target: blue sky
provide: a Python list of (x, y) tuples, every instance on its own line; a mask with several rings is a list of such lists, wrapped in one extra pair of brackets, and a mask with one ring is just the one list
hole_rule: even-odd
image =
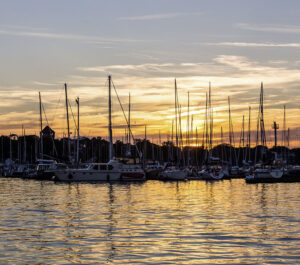
[[(204, 100), (208, 82), (212, 82), (217, 126), (227, 126), (225, 109), (227, 96), (232, 96), (235, 121), (239, 124), (249, 105), (257, 107), (260, 81), (264, 81), (266, 89), (266, 108), (271, 110), (266, 114), (271, 124), (275, 110), (280, 116), (284, 104), (287, 105), (292, 127), (297, 127), (300, 94), (299, 90), (300, 72), (300, 24), (299, 17), (300, 1), (176, 1), (135, 1), (67, 0), (39, 1), (38, 0), (0, 1), (0, 60), (0, 94), (4, 102), (0, 108), (0, 129), (2, 133), (18, 129), (23, 123), (32, 134), (38, 130), (37, 93), (41, 91), (49, 121), (59, 133), (65, 132), (64, 119), (64, 111), (61, 98), (63, 83), (67, 82), (70, 87), (70, 101), (79, 95), (82, 101), (82, 132), (91, 135), (106, 135), (106, 96), (105, 81), (107, 74), (112, 74), (124, 104), (130, 91), (133, 96), (135, 110), (136, 134), (140, 133), (144, 124), (149, 124), (154, 134), (160, 130), (168, 132), (172, 118), (173, 92), (174, 77), (178, 78), (182, 104), (185, 105), (187, 90), (191, 91), (195, 118), (201, 128)], [(124, 124), (116, 105), (115, 124)]]

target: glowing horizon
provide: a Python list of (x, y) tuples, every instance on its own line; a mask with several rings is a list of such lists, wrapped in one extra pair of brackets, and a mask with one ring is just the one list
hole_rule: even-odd
[[(158, 136), (160, 131), (162, 137), (162, 141), (171, 140), (172, 128), (172, 122), (175, 118), (175, 111), (173, 99), (174, 87), (163, 90), (166, 92), (170, 92), (164, 109), (160, 109), (148, 111), (142, 108), (141, 104), (148, 104), (145, 100), (137, 103), (133, 102), (134, 96), (131, 91), (131, 128), (135, 137), (144, 139), (144, 127), (147, 126), (147, 138), (151, 141), (158, 142)], [(85, 98), (80, 98), (80, 112), (80, 132), (81, 136), (92, 137), (100, 136), (106, 140), (108, 136), (107, 119), (107, 87), (102, 87), (102, 90), (106, 90), (99, 106), (84, 106), (85, 102)], [(42, 93), (42, 99), (46, 114), (43, 113), (43, 126), (48, 125), (56, 131), (56, 136), (59, 138), (67, 136), (64, 91), (62, 86), (58, 97), (53, 100), (45, 99)], [(251, 130), (252, 146), (256, 141), (254, 135), (256, 131), (257, 116), (258, 110), (258, 102), (254, 101), (253, 105), (243, 105), (231, 100), (231, 104), (232, 118), (234, 126), (235, 140), (235, 145), (239, 144), (242, 124), (242, 117), (245, 117), (244, 125), (245, 135), (248, 133), (248, 107), (251, 106)], [(205, 94), (209, 88), (201, 88), (198, 93), (195, 89), (190, 91), (190, 123), (193, 116), (193, 130), (191, 129), (190, 133), (194, 138), (193, 145), (195, 145), (196, 129), (197, 127), (198, 141), (198, 145), (202, 144), (203, 131), (205, 119)], [(228, 113), (227, 96), (214, 96), (214, 91), (219, 89), (212, 87), (212, 102), (218, 102), (218, 106), (212, 106), (214, 116), (213, 120), (214, 126), (214, 146), (221, 143), (220, 131), (222, 126), (224, 137), (224, 143), (228, 143)], [(127, 125), (116, 97), (113, 90), (113, 108), (118, 111), (113, 111), (113, 119), (114, 139), (123, 139)], [(274, 142), (271, 127), (273, 121), (274, 109), (270, 108), (270, 100), (265, 95), (265, 125), (267, 137), (267, 144), (271, 146)], [(292, 129), (291, 147), (297, 141), (295, 133), (298, 134), (297, 120), (299, 116), (298, 109), (287, 109), (287, 124), (286, 129)], [(180, 93), (179, 99), (182, 110), (181, 116), (182, 118), (182, 129), (184, 145), (186, 141), (187, 125), (187, 95)], [(39, 135), (39, 129), (38, 94), (36, 94), (36, 109), (31, 112), (31, 117), (37, 119), (34, 123), (34, 129), (27, 127), (24, 122), (22, 125), (28, 134)], [(77, 107), (70, 102), (73, 106), (69, 108), (71, 129), (71, 135), (76, 135), (74, 119), (77, 123)], [(126, 101), (128, 96), (122, 90), (118, 92), (122, 101), (123, 107), (127, 115), (128, 102)], [(283, 124), (283, 109), (276, 109), (277, 123)], [(7, 135), (19, 130), (21, 136), (21, 127), (6, 130)], [(54, 106), (52, 113), (48, 114), (47, 105)], [(280, 127), (278, 135), (279, 141), (279, 145), (281, 141), (282, 127)], [(259, 85), (256, 89), (257, 97), (257, 101), (259, 96)], [(202, 104), (198, 104), (192, 103), (194, 99)], [(51, 92), (47, 91), (45, 94), (50, 97)], [(103, 114), (102, 118), (97, 111), (100, 110)], [(74, 98), (69, 91), (69, 99)], [(98, 88), (91, 88), (90, 93)], [(137, 111), (135, 111), (135, 105), (139, 106)], [(161, 116), (153, 117), (153, 113)], [(291, 122), (290, 117), (294, 117), (294, 121)], [(169, 82), (174, 85), (174, 79)], [(178, 86), (180, 91), (180, 84), (177, 79)], [(78, 89), (73, 89), (77, 92), (82, 92)], [(83, 94), (89, 95), (84, 90)], [(144, 121), (146, 116), (148, 122)], [(141, 93), (140, 97), (145, 95)], [(173, 132), (175, 136), (175, 128)], [(235, 92), (231, 94), (234, 96)]]
[[(243, 114), (245, 118), (245, 131), (248, 125), (248, 106), (252, 108), (251, 130), (255, 132), (259, 97), (260, 82), (264, 82), (265, 94), (265, 125), (268, 145), (272, 145), (272, 124), (274, 120), (279, 124), (279, 144), (283, 125), (283, 105), (287, 108), (286, 125), (291, 131), (291, 146), (298, 146), (299, 130), (300, 66), (300, 22), (296, 11), (300, 6), (297, 2), (289, 6), (283, 3), (253, 1), (249, 3), (237, 3), (231, 0), (216, 5), (216, 1), (205, 2), (191, 1), (187, 5), (178, 0), (167, 0), (163, 3), (154, 1), (151, 5), (135, 0), (129, 0), (126, 5), (118, 0), (113, 3), (71, 0), (40, 3), (34, 0), (23, 2), (18, 0), (13, 3), (4, 3), (0, 13), (1, 64), (0, 79), (0, 95), (2, 99), (0, 106), (0, 133), (7, 136), (11, 133), (21, 134), (22, 124), (28, 134), (39, 134), (39, 117), (38, 94), (40, 90), (50, 128), (55, 130), (57, 137), (62, 137), (66, 130), (63, 83), (67, 82), (69, 89), (69, 98), (72, 108), (70, 119), (72, 137), (75, 130), (72, 112), (76, 116), (75, 98), (80, 97), (80, 135), (89, 137), (98, 136), (107, 138), (107, 95), (106, 78), (111, 74), (126, 112), (130, 92), (132, 105), (131, 121), (133, 134), (138, 138), (143, 138), (145, 124), (149, 140), (158, 141), (159, 131), (164, 142), (171, 134), (172, 120), (174, 116), (174, 79), (177, 79), (179, 98), (182, 109), (182, 132), (186, 132), (187, 104), (187, 93), (190, 92), (190, 113), (193, 117), (193, 127), (201, 136), (205, 115), (205, 95), (210, 81), (212, 85), (212, 99), (215, 139), (218, 143), (221, 126), (226, 137), (228, 130), (228, 113), (227, 96), (231, 98), (232, 119), (237, 143), (240, 133)], [(113, 111), (114, 139), (124, 138), (126, 124), (117, 100), (114, 94), (113, 99)]]

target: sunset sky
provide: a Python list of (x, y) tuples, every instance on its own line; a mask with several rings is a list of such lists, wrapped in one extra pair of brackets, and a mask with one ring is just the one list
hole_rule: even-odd
[[(300, 116), (300, 0), (233, 1), (171, 0), (121, 0), (117, 1), (87, 0), (54, 0), (50, 1), (30, 0), (0, 0), (0, 97), (0, 134), (21, 133), (22, 123), (28, 134), (39, 134), (39, 119), (38, 90), (41, 94), (48, 121), (60, 138), (66, 130), (63, 83), (67, 83), (69, 87), (69, 99), (76, 116), (75, 97), (81, 97), (81, 135), (107, 137), (107, 75), (111, 74), (125, 109), (127, 112), (128, 93), (131, 92), (133, 133), (138, 137), (142, 135), (146, 123), (150, 139), (156, 137), (160, 130), (164, 138), (170, 132), (174, 113), (174, 79), (177, 79), (180, 105), (182, 105), (184, 131), (186, 126), (187, 92), (190, 92), (191, 111), (194, 121), (194, 128), (201, 132), (203, 125), (206, 92), (210, 80), (212, 85), (212, 102), (214, 114), (215, 132), (219, 132), (222, 125), (224, 131), (228, 131), (228, 113), (227, 96), (231, 97), (233, 125), (238, 138), (243, 115), (248, 116), (248, 106), (252, 107), (252, 129), (256, 128), (260, 83), (264, 82), (265, 94), (265, 127), (269, 131), (274, 120), (278, 122), (281, 130), (283, 121), (283, 105), (287, 107), (287, 127), (291, 128), (294, 143), (300, 135), (298, 131)], [(115, 94), (113, 100), (114, 136), (124, 136), (124, 120)], [(71, 114), (70, 123), (73, 132), (75, 127)]]

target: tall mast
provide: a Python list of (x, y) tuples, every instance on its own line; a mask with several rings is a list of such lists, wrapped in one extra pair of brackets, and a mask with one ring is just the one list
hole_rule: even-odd
[(174, 138), (174, 120), (172, 120), (172, 126), (171, 137), (171, 141), (173, 144)]
[(283, 126), (282, 143), (285, 148), (286, 144), (286, 140), (287, 139), (286, 135), (287, 137), (286, 132), (286, 107), (284, 104), (284, 113)]
[(245, 118), (243, 114), (242, 125), (242, 145), (243, 149), (245, 145), (245, 128), (244, 124)]
[(3, 143), (4, 145), (4, 138), (2, 135), (1, 140), (1, 158), (2, 164), (4, 161), (4, 148)]
[(228, 103), (229, 113), (228, 111), (229, 115), (229, 136), (230, 152), (230, 164), (232, 164), (232, 142), (231, 127), (231, 115), (230, 102), (230, 98), (228, 95)]
[(111, 77), (109, 74), (108, 79), (109, 96), (108, 100), (109, 114), (109, 159), (110, 161), (113, 157), (113, 145), (112, 128), (112, 113), (111, 96)]
[(224, 157), (223, 150), (224, 152), (223, 148), (224, 150), (223, 141), (223, 128), (221, 125), (221, 162), (223, 166)]
[(230, 98), (228, 95), (228, 109), (229, 113), (228, 111), (229, 117), (229, 140), (230, 146), (232, 145), (232, 141), (231, 128), (231, 113), (230, 102)]
[(176, 152), (177, 157), (176, 158), (178, 164), (179, 153), (178, 138), (178, 113), (177, 109), (178, 105), (177, 99), (178, 101), (177, 94), (177, 83), (175, 78), (175, 130), (176, 146)]
[(249, 105), (249, 110), (248, 125), (248, 145), (250, 149), (251, 143), (251, 108)]
[(188, 106), (187, 113), (188, 111), (187, 116), (187, 124), (186, 139), (186, 145), (189, 146), (189, 138), (190, 122), (189, 118), (190, 110), (189, 112), (190, 106), (189, 107), (190, 102), (189, 95), (189, 90), (188, 93)]
[(191, 123), (189, 137), (188, 158), (188, 166), (190, 166), (190, 161), (191, 159), (193, 163), (194, 158), (193, 160), (193, 152), (192, 155), (192, 160), (191, 158), (191, 154), (190, 145), (193, 144), (193, 114), (191, 117)]
[(190, 103), (189, 90), (188, 93), (188, 110), (187, 121), (187, 125), (186, 142), (188, 150), (187, 163), (188, 167), (189, 166), (190, 160), (190, 116), (189, 118), (190, 112)]
[(232, 149), (233, 149), (235, 161), (235, 162), (237, 166), (238, 161), (237, 160), (236, 152), (234, 144), (235, 144), (234, 138), (234, 134), (232, 121), (231, 114), (230, 98), (228, 95), (228, 99), (229, 115), (229, 134), (230, 150), (230, 161), (232, 164)]
[(243, 114), (242, 125), (242, 150), (243, 160), (245, 160), (245, 148), (244, 150), (245, 146), (245, 124), (244, 126), (245, 118)]
[(26, 136), (25, 131), (25, 129), (22, 124), (23, 134), (24, 144), (24, 148), (23, 159), (24, 163), (25, 163), (27, 159), (26, 155), (27, 157), (27, 151), (26, 153), (27, 149)]
[(174, 138), (173, 140), (174, 136), (174, 118), (172, 121), (172, 127), (171, 142), (171, 158), (173, 162), (174, 159)]
[(266, 140), (264, 124), (264, 106), (263, 108), (264, 104), (264, 100), (263, 87), (263, 83), (261, 83), (261, 88), (260, 105), (260, 121), (261, 137), (261, 142), (262, 146), (265, 146), (266, 144)]
[(213, 115), (211, 105), (211, 82), (209, 82), (209, 104), (208, 102), (209, 106), (209, 121), (210, 119), (209, 123), (210, 125), (209, 132), (210, 130), (209, 143), (210, 149), (212, 149), (213, 132)]
[(159, 129), (159, 160), (161, 164), (162, 160), (163, 162), (162, 157), (161, 142), (161, 134)]
[(196, 148), (195, 150), (196, 154), (195, 152), (196, 165), (198, 169), (198, 146), (199, 148), (198, 141), (198, 131), (197, 126), (195, 131), (196, 143)]
[(12, 135), (10, 132), (10, 138), (9, 136), (10, 140), (10, 160), (12, 160), (12, 143), (11, 139)]
[(248, 138), (249, 154), (249, 162), (251, 159), (251, 106), (249, 106), (249, 113), (248, 128)]
[(66, 83), (64, 84), (65, 90), (65, 99), (67, 119), (67, 128), (68, 144), (68, 155), (70, 161), (71, 150), (70, 141), (70, 133), (69, 118), (68, 102), (67, 84)]
[[(129, 99), (128, 114), (128, 131), (130, 132), (130, 127), (131, 123), (130, 125), (131, 119), (130, 121), (131, 117), (131, 97), (129, 92)], [(128, 133), (128, 142), (130, 145), (131, 141), (130, 133)]]
[(193, 124), (194, 126), (193, 122), (194, 124), (194, 119), (192, 114), (191, 119), (190, 134), (190, 141), (189, 139), (190, 144), (193, 144), (193, 136), (194, 138), (193, 131)]
[(208, 95), (206, 91), (206, 104), (205, 119), (205, 141), (206, 149), (208, 149), (208, 141), (209, 143), (208, 136), (209, 138), (208, 133)]
[(143, 156), (144, 160), (143, 158), (144, 162), (144, 166), (146, 165), (147, 151), (147, 125), (145, 125), (145, 128), (144, 135), (145, 133), (144, 138), (145, 136), (144, 143), (144, 154)]
[(43, 128), (42, 111), (42, 105), (41, 94), (39, 91), (39, 102), (40, 118), (40, 147), (41, 159), (43, 159), (43, 136), (42, 132)]
[(180, 153), (181, 151), (180, 158), (184, 159), (183, 160), (183, 164), (185, 167), (185, 157), (182, 153), (183, 147), (183, 141), (182, 126), (182, 121), (181, 116), (182, 118), (181, 113), (182, 115), (181, 109), (182, 111), (181, 105), (179, 105), (179, 126), (180, 142)]
[(223, 143), (223, 129), (221, 125), (221, 146)]
[(127, 155), (130, 156), (131, 156), (131, 137), (130, 132), (131, 128), (130, 130), (131, 122), (131, 97), (129, 92), (129, 97), (128, 112), (128, 135), (127, 144), (128, 142), (127, 151)]
[(77, 146), (76, 161), (78, 165), (79, 161), (79, 147), (80, 135), (79, 131), (80, 133), (80, 125), (79, 127), (80, 123), (79, 124), (80, 120), (80, 101), (78, 96), (76, 100), (77, 106)]

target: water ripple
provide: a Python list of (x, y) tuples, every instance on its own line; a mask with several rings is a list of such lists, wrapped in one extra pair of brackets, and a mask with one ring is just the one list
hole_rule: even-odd
[(246, 185), (243, 179), (213, 183), (200, 181), (178, 182), (165, 182), (153, 181), (125, 184), (120, 183), (82, 184), (59, 184), (50, 182), (27, 181), (16, 179), (0, 179), (0, 264), (159, 264), (296, 264), (300, 259), (299, 235), (300, 229), (300, 206), (299, 184), (270, 184)]

